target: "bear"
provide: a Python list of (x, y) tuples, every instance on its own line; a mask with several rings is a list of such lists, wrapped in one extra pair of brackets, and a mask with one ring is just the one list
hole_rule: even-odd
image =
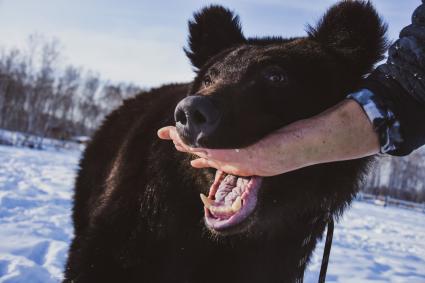
[(296, 121), (313, 116), (336, 104), (358, 88), (364, 75), (371, 71), (375, 63), (382, 59), (386, 48), (386, 26), (369, 1), (341, 1), (328, 9), (315, 26), (308, 26), (306, 36), (292, 38), (276, 37), (245, 38), (238, 17), (233, 11), (218, 5), (211, 5), (199, 10), (189, 22), (188, 44), (185, 51), (197, 74), (192, 82), (164, 85), (129, 99), (107, 117), (84, 151), (75, 185), (73, 219), (75, 236), (72, 241), (64, 273), (64, 282), (186, 282), (190, 283), (229, 282), (302, 282), (304, 273), (317, 243), (321, 238), (329, 221), (338, 218), (350, 204), (358, 191), (362, 177), (372, 164), (373, 157), (315, 165), (272, 177), (236, 176), (212, 169), (195, 169), (190, 166), (191, 155), (176, 151), (172, 143), (158, 139), (156, 130), (175, 123), (179, 136), (190, 145), (196, 147), (237, 149), (252, 144), (273, 131)]

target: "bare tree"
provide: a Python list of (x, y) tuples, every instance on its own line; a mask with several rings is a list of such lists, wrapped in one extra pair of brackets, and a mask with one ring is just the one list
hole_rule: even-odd
[(0, 128), (28, 133), (28, 137), (38, 137), (32, 144), (41, 144), (44, 137), (52, 137), (62, 139), (66, 139), (73, 135), (90, 135), (97, 127), (108, 113), (120, 105), (123, 100), (140, 92), (140, 88), (132, 84), (103, 82), (97, 73), (85, 72), (80, 68), (68, 66), (62, 70), (61, 65), (61, 45), (57, 39), (46, 39), (43, 35), (35, 34), (28, 37), (26, 48), (20, 50), (15, 48), (9, 49), (0, 49)]

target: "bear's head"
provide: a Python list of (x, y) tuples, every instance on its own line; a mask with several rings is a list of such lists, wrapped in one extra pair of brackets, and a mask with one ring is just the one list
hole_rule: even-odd
[[(357, 87), (363, 75), (371, 71), (374, 64), (381, 59), (386, 47), (385, 34), (386, 28), (370, 3), (361, 1), (342, 1), (329, 9), (315, 27), (308, 26), (307, 36), (287, 39), (279, 37), (245, 38), (241, 30), (239, 19), (229, 10), (220, 6), (210, 6), (199, 11), (189, 23), (189, 44), (185, 51), (196, 70), (197, 75), (191, 87), (189, 95), (178, 104), (175, 111), (175, 120), (178, 133), (185, 142), (194, 147), (221, 148), (240, 148), (253, 143), (275, 130), (298, 120), (308, 118), (336, 104)], [(259, 231), (266, 230), (272, 225), (276, 227), (282, 221), (292, 219), (295, 210), (297, 214), (340, 211), (351, 199), (355, 193), (354, 184), (362, 164), (358, 161), (340, 162), (337, 166), (327, 165), (315, 166), (278, 176), (266, 178), (253, 177), (243, 178), (218, 172), (207, 197), (203, 196), (206, 225), (213, 231), (219, 233), (244, 231), (246, 227), (257, 227)]]

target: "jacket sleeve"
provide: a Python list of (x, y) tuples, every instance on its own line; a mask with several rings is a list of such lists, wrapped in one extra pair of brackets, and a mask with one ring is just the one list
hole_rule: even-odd
[[(406, 155), (425, 144), (425, 5), (421, 4), (414, 12), (412, 16), (412, 24), (406, 27), (401, 31), (399, 39), (390, 46), (387, 62), (377, 67), (364, 81), (361, 87), (372, 92), (372, 101), (377, 101), (378, 108), (384, 114), (377, 124), (373, 121), (376, 130), (380, 136), (381, 146), (381, 152), (399, 156)], [(364, 95), (354, 94), (350, 96), (361, 104), (370, 118), (365, 108), (366, 104)], [(382, 150), (386, 142), (387, 144), (386, 150)]]

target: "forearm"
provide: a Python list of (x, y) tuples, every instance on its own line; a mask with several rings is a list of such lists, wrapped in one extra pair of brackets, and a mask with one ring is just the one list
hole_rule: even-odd
[[(347, 99), (337, 105), (314, 117), (296, 122), (275, 132), (269, 139), (270, 144), (273, 144), (273, 140), (281, 138), (279, 143), (281, 150), (275, 154), (281, 154), (282, 158), (282, 171), (287, 171), (315, 164), (359, 158), (372, 155), (378, 153), (380, 148), (378, 137), (373, 128), (372, 124), (358, 103), (351, 99)], [(290, 164), (295, 168), (284, 168), (286, 164)]]

